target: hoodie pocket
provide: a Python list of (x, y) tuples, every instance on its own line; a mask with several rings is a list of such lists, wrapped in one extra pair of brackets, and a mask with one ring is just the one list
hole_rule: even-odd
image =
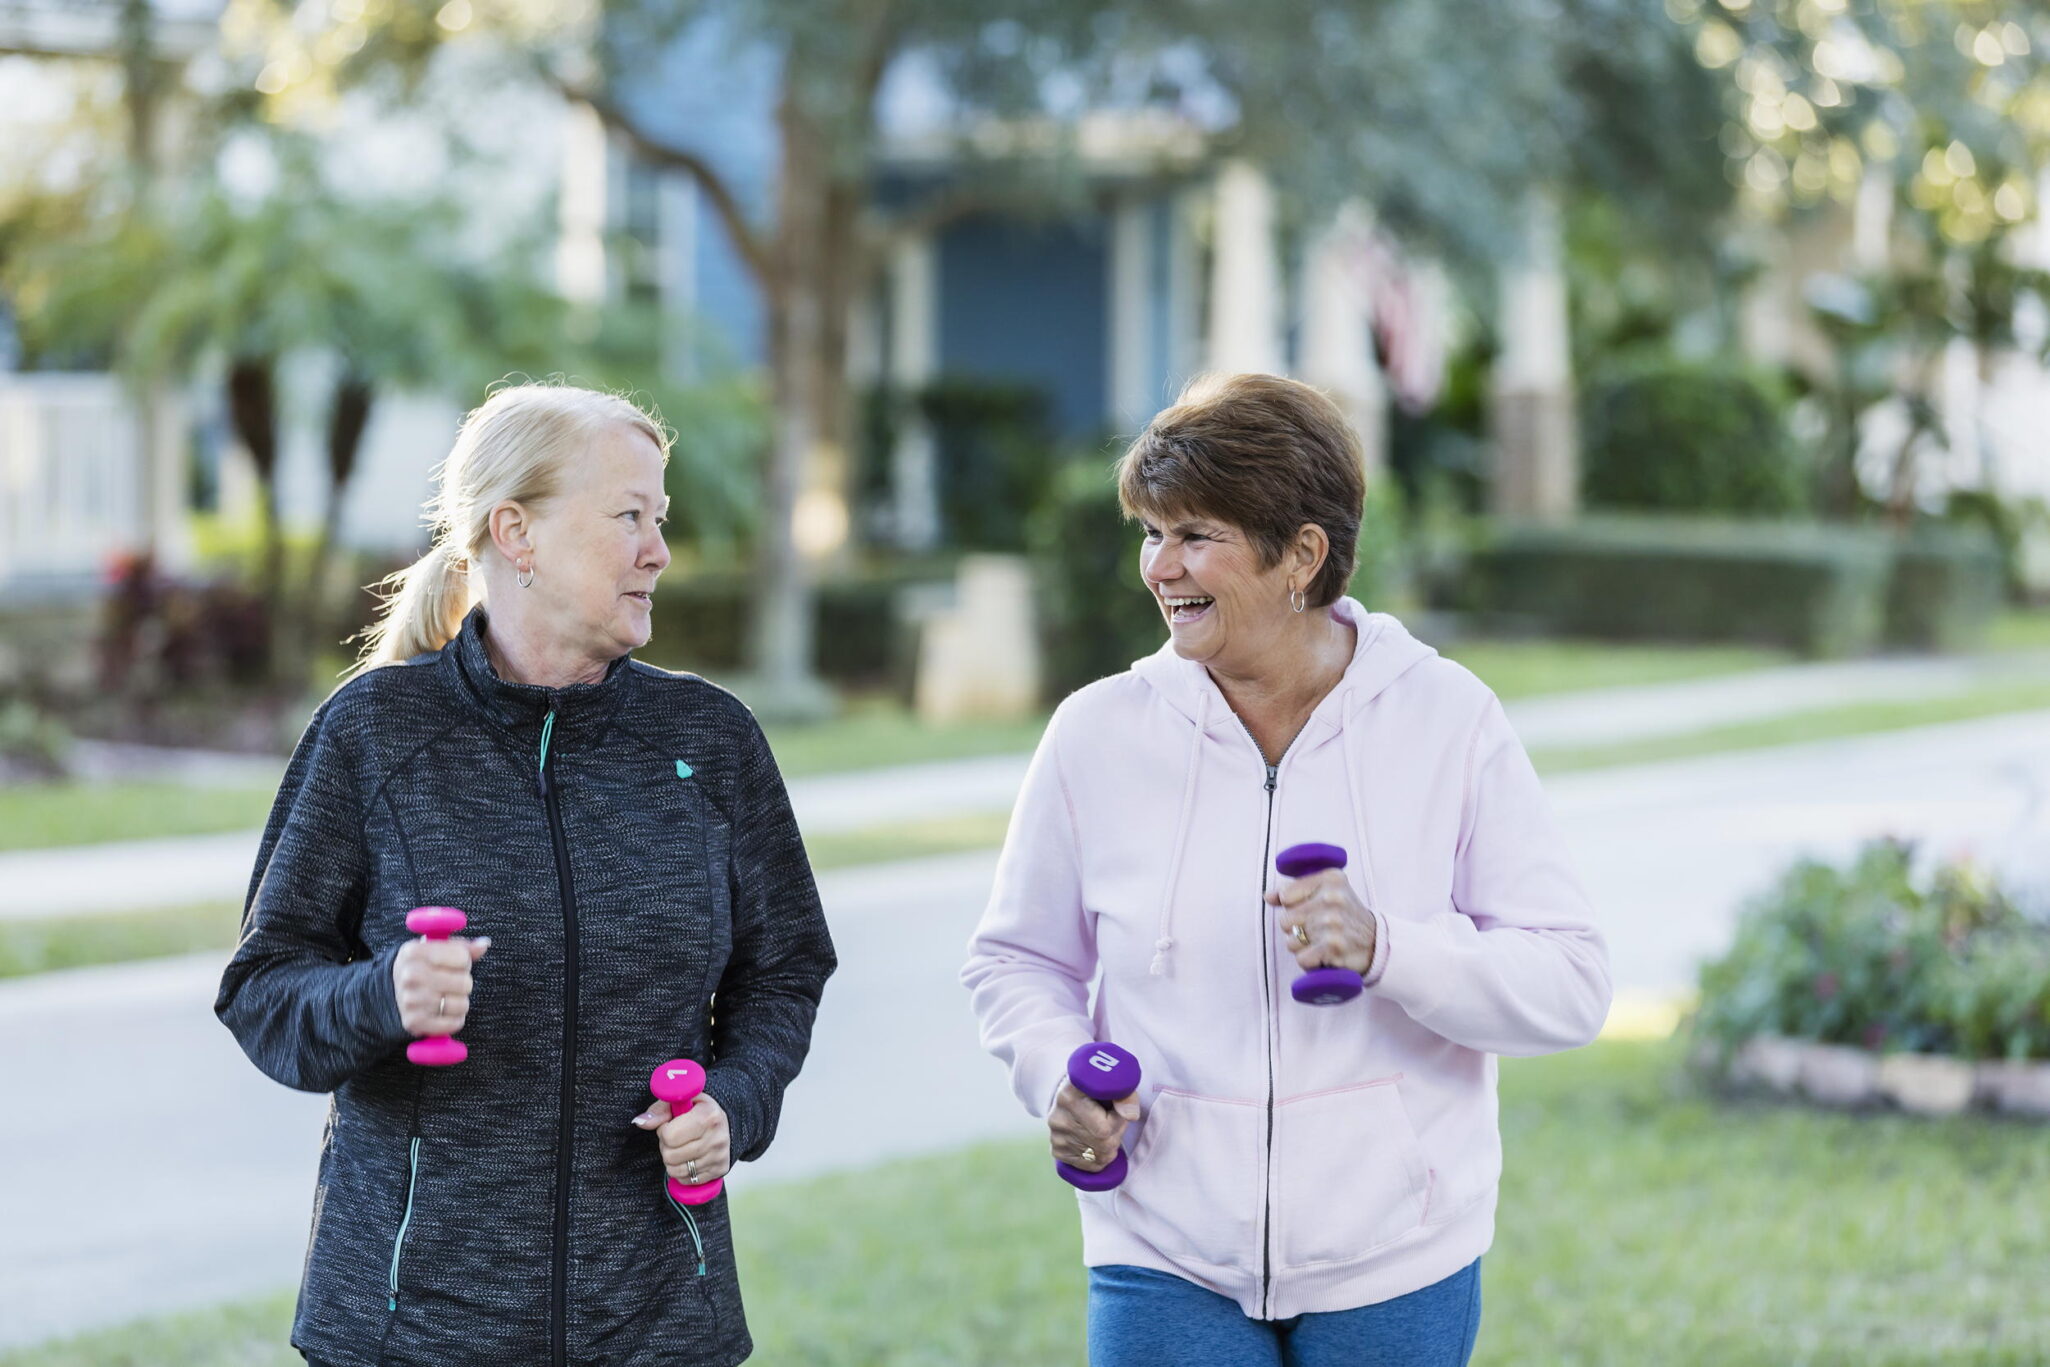
[(1128, 1231), (1161, 1252), (1221, 1267), (1256, 1267), (1259, 1258), (1258, 1223), (1262, 1200), (1261, 1146), (1264, 1112), (1259, 1103), (1226, 1101), (1162, 1089), (1145, 1116), (1129, 1152), (1130, 1172), (1114, 1193), (1113, 1214)]
[(1275, 1119), (1276, 1231), (1279, 1260), (1286, 1267), (1351, 1260), (1397, 1238), (1423, 1223), (1431, 1178), (1398, 1088), (1399, 1077), (1286, 1099), (1277, 1106)]

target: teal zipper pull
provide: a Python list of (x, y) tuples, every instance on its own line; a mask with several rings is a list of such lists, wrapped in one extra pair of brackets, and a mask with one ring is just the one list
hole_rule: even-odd
[(665, 1179), (663, 1187), (664, 1194), (674, 1210), (682, 1217), (686, 1224), (698, 1258), (696, 1275), (702, 1277), (707, 1275), (707, 1266), (701, 1234), (697, 1223), (689, 1208), (677, 1201), (673, 1194), (669, 1193)]
[(551, 707), (544, 720), (541, 736), (537, 774), (537, 785), (539, 793), (546, 798), (549, 792), (548, 765), (548, 754), (552, 731), (557, 712)]
[(409, 1146), (409, 1176), (405, 1205), (401, 1221), (394, 1243), (389, 1270), (389, 1285), (388, 1312), (395, 1312), (398, 1307), (398, 1273), (401, 1250), (413, 1209), (421, 1138), (414, 1135)]

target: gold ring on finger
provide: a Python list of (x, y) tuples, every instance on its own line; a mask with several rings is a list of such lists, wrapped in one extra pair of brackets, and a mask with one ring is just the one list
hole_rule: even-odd
[(1081, 1155), (1081, 1160), (1086, 1163), (1092, 1163), (1097, 1161), (1097, 1156), (1093, 1147), (1085, 1147)]
[(689, 1184), (697, 1184), (697, 1166), (694, 1160), (686, 1160), (685, 1164), (687, 1176)]
[(1293, 936), (1300, 945), (1309, 946), (1310, 938), (1304, 926), (1298, 923), (1293, 930)]
[(447, 1017), (446, 1004), (446, 997), (445, 994), (437, 998), (437, 1015), (443, 1017)]

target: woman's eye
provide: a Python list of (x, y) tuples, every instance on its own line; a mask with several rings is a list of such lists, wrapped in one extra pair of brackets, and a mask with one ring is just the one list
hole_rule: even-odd
[(637, 510), (629, 510), (619, 515), (625, 518), (637, 522), (641, 515)]
[(1158, 529), (1150, 527), (1143, 528), (1145, 541), (1157, 541), (1161, 539), (1161, 534)]

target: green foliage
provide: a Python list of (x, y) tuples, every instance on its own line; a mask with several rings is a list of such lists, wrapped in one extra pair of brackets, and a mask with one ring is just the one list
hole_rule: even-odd
[(1046, 499), (1059, 465), (1056, 444), (1051, 433), (1048, 397), (1040, 387), (947, 377), (925, 388), (913, 400), (930, 426), (935, 448), (941, 521), (950, 545), (963, 549), (1012, 552), (1024, 550), (1029, 513)]
[(1728, 1052), (1755, 1035), (1776, 1035), (1872, 1049), (1951, 1053), (1973, 1058), (2050, 1058), (2050, 928), (2022, 916), (1984, 875), (1967, 863), (1918, 874), (1912, 844), (1884, 839), (1867, 845), (1846, 868), (1803, 860), (1745, 911), (1730, 951), (1702, 968), (1696, 1030)]
[[(950, 568), (942, 562), (906, 562), (842, 574), (817, 587), (813, 605), (819, 670), (824, 678), (844, 687), (886, 688), (908, 699), (917, 646), (915, 626), (901, 606), (905, 592), (917, 585), (946, 583)], [(748, 633), (755, 618), (753, 582), (743, 576), (722, 571), (666, 577), (656, 589), (654, 637), (638, 656), (662, 667), (683, 669), (717, 678), (740, 669), (747, 657)]]
[(1893, 571), (1888, 585), (1885, 637), (1889, 645), (1922, 650), (1959, 650), (1982, 645), (2003, 601), (2003, 568), (1998, 542), (1980, 528), (1919, 525), (1895, 545)]
[(1132, 663), (1158, 649), (1168, 634), (1158, 606), (1140, 582), (1138, 563), (1140, 534), (1122, 515), (1110, 466), (1098, 459), (1080, 459), (1060, 471), (1045, 502), (1034, 512), (1028, 532), (1035, 570), (1049, 700), (1056, 699), (1088, 683), (1129, 668)]
[(1815, 524), (1616, 514), (1560, 525), (1516, 525), (1498, 528), (1471, 558), (1463, 591), (1467, 606), (1557, 635), (1618, 639), (1736, 641), (1785, 647), (1815, 656), (1843, 656), (1867, 650), (1880, 639), (1890, 554), (1889, 540), (1882, 532)]
[(0, 691), (0, 776), (12, 782), (22, 777), (49, 778), (63, 774), (71, 736), (59, 720), (28, 697)]
[(1593, 379), (1582, 392), (1582, 497), (1589, 508), (1783, 516), (1806, 510), (1809, 477), (1795, 453), (1786, 425), (1787, 394), (1772, 378), (1723, 362), (1700, 362), (1660, 354), (1623, 365)]

